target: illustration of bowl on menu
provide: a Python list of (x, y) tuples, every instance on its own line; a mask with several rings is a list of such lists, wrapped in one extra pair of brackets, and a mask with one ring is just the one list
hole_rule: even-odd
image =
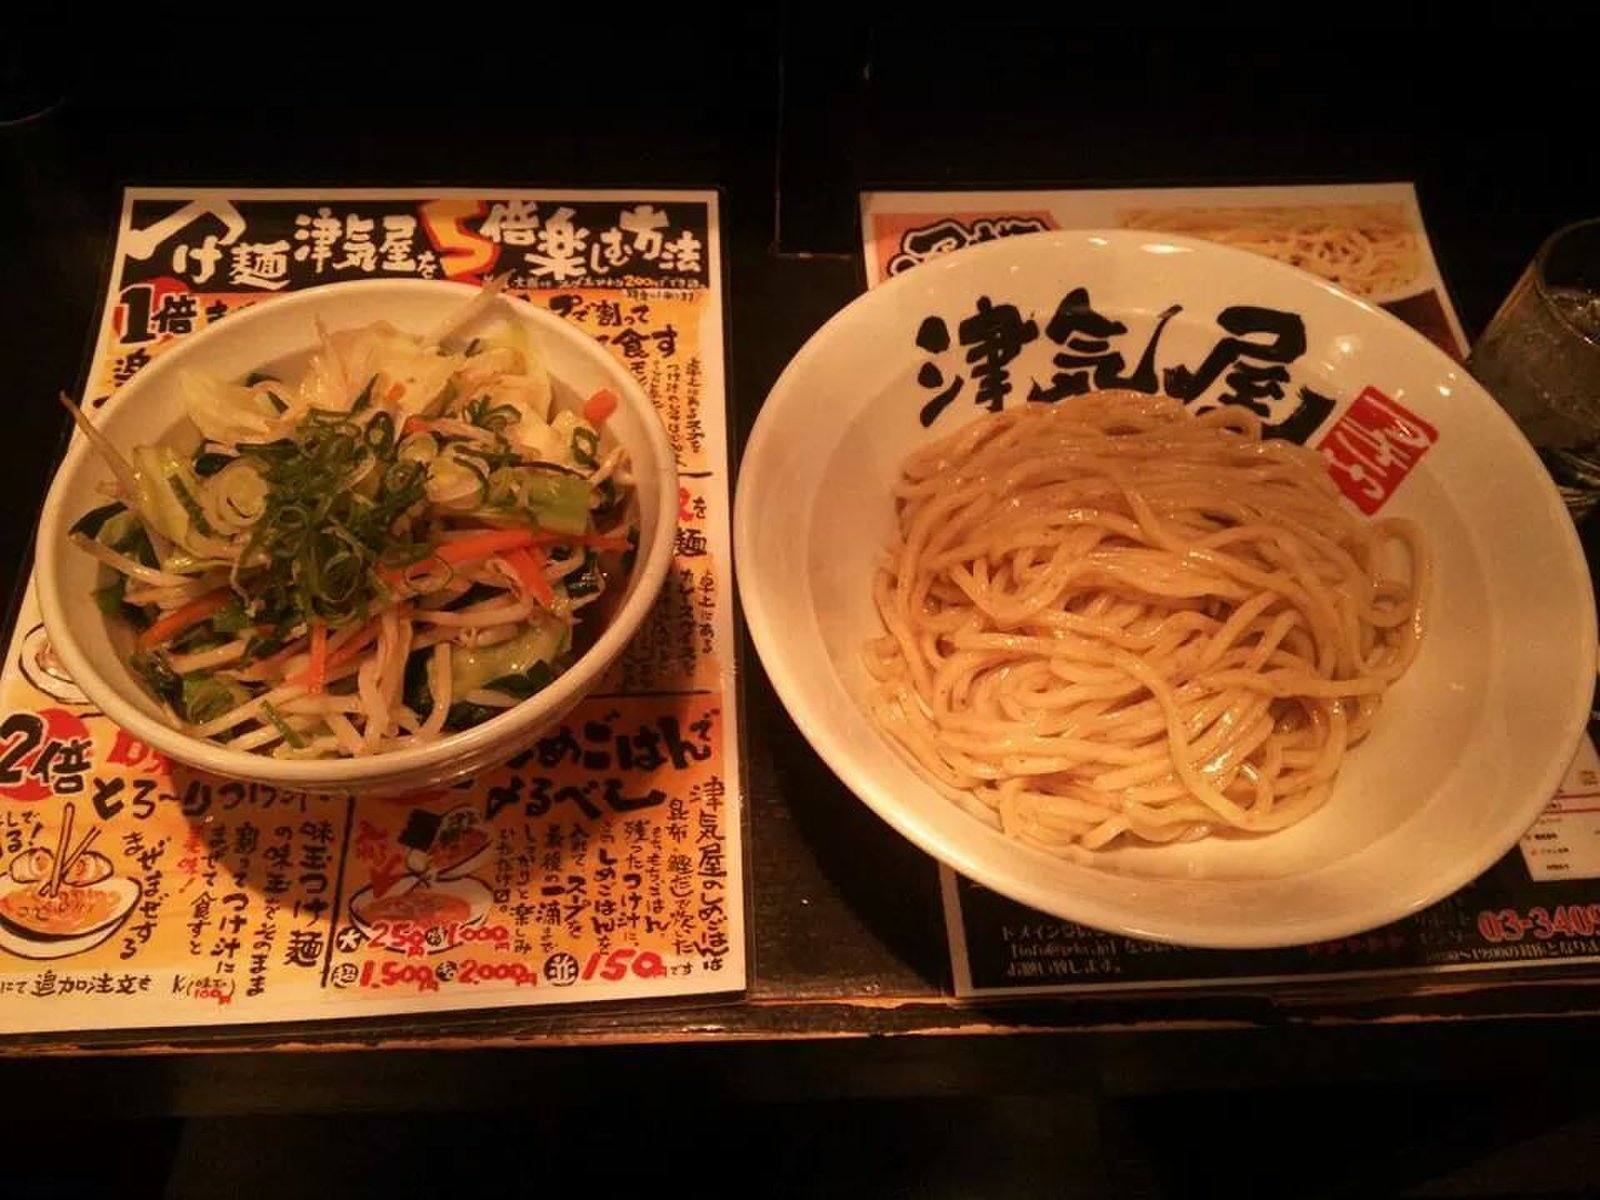
[(56, 700), (73, 705), (88, 705), (89, 701), (61, 663), (42, 624), (37, 624), (25, 636), (18, 662), (24, 676), (33, 687)]
[(59, 959), (83, 953), (105, 942), (127, 918), (141, 894), (137, 883), (117, 876), (111, 859), (90, 849), (100, 830), (91, 828), (78, 845), (70, 849), (74, 806), (67, 804), (60, 836), (55, 849), (39, 846), (27, 848), (12, 859), (4, 877), (0, 877), (0, 949), (27, 959)]
[(350, 910), (353, 921), (367, 939), (382, 948), (409, 948), (413, 943), (424, 952), (431, 953), (451, 948), (453, 932), (483, 923), (493, 899), (489, 888), (477, 879), (430, 880), (418, 875), (404, 875), (382, 887), (376, 883), (359, 890), (351, 899)]
[(412, 813), (407, 827), (400, 840), (408, 847), (405, 862), (408, 871), (446, 881), (468, 876), (485, 860), (491, 847), (491, 838), (480, 817), (472, 807), (464, 805), (438, 815), (419, 810)]

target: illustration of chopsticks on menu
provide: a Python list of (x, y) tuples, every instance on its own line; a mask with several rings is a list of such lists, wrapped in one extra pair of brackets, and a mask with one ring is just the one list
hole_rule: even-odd
[(51, 877), (45, 889), (40, 892), (41, 896), (55, 896), (73, 864), (92, 846), (100, 831), (98, 826), (90, 828), (75, 848), (68, 852), (75, 816), (75, 805), (69, 801), (64, 807), (62, 825), (58, 835), (58, 840)]

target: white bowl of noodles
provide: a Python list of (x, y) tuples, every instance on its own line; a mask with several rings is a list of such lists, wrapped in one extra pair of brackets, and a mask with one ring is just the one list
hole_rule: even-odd
[[(592, 690), (639, 627), (661, 586), (673, 551), (677, 469), (661, 419), (630, 373), (595, 341), (533, 304), (447, 282), (374, 281), (316, 288), (241, 311), (158, 358), (93, 417), (94, 438), (76, 437), (57, 473), (40, 522), (35, 570), (44, 622), (63, 665), (92, 703), (135, 737), (192, 767), (314, 791), (399, 792), (462, 776), (515, 754)], [(110, 493), (138, 498), (100, 523), (79, 524)]]
[[(769, 395), (743, 458), (735, 516), (737, 574), (750, 633), (776, 690), (803, 733), (844, 783), (903, 835), (969, 878), (1041, 911), (1130, 936), (1215, 948), (1282, 946), (1340, 937), (1406, 916), (1466, 884), (1512, 848), (1552, 795), (1583, 731), (1593, 685), (1595, 618), (1588, 572), (1575, 531), (1533, 452), (1491, 398), (1455, 363), (1393, 317), (1313, 276), (1244, 252), (1160, 233), (1045, 232), (967, 249), (898, 276), (841, 311), (796, 356)], [(1183, 445), (1203, 425), (1225, 440), (1217, 475)], [(1074, 394), (1131, 387), (1125, 406)], [(1093, 429), (1062, 434), (1058, 420), (1080, 420)]]

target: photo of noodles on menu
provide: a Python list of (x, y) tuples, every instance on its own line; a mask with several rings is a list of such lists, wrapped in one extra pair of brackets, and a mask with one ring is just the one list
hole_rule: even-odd
[(1120, 228), (1178, 235), (1233, 246), (1302, 269), (1390, 311), (1458, 359), (1467, 346), (1429, 247), (1414, 190), (1408, 183), (1301, 188), (1185, 189), (1053, 192), (874, 193), (864, 199), (863, 213), (870, 284), (897, 274), (934, 255), (993, 238), (1056, 228)]
[(1118, 227), (1176, 234), (1244, 249), (1315, 274), (1363, 298), (1380, 302), (1412, 296), (1422, 287), (1423, 263), (1419, 237), (1400, 204), (1310, 204), (1295, 206), (1160, 208), (1129, 208), (1118, 213)]
[[(1413, 990), (1450, 973), (1561, 965), (1593, 953), (1583, 940), (1520, 934), (1570, 910), (1600, 911), (1600, 759), (1586, 739), (1546, 811), (1514, 851), (1459, 893), (1395, 925), (1336, 942), (1260, 951), (1207, 951), (1150, 943), (1086, 928), (1029, 909), (941, 867), (940, 872), (955, 991), (962, 996), (1242, 986), (1317, 977), (1406, 979)], [(1391, 313), (1460, 361), (1468, 344), (1437, 266), (1413, 185), (1387, 184), (1309, 187), (982, 192), (865, 192), (861, 204), (865, 280), (870, 288), (942, 255), (987, 241), (1057, 229), (1136, 230), (1219, 243), (1296, 267)], [(953, 772), (923, 738), (917, 758), (955, 799), (1023, 830), (1023, 841), (1051, 853), (1090, 851), (1128, 836), (1161, 839), (1183, 831), (1183, 823), (1136, 829), (1114, 811), (1080, 811), (1045, 828), (1032, 820), (1017, 796), (999, 796), (980, 779)], [(1009, 426), (993, 424), (987, 441), (957, 429), (958, 449), (936, 442), (906, 466), (914, 476), (929, 462), (1026, 455), (1061, 422), (1094, 422), (1093, 397), (1082, 397), (1075, 410), (1041, 404), (995, 420), (1027, 426), (1027, 436), (1008, 440)], [(881, 721), (892, 738), (914, 735), (921, 729), (914, 671), (887, 641), (871, 661)], [(925, 615), (894, 607), (893, 571), (879, 580), (880, 606), (892, 626), (909, 627)], [(1396, 669), (1403, 669), (1406, 647), (1394, 647)], [(908, 504), (901, 520), (916, 520), (917, 508)]]

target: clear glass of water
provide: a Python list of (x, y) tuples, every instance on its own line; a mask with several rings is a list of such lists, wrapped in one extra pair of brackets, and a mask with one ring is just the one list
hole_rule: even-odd
[(1467, 364), (1470, 371), (1510, 414), (1539, 453), (1575, 520), (1583, 520), (1600, 501), (1600, 222), (1599, 218), (1568, 225), (1548, 238), (1473, 349)]

